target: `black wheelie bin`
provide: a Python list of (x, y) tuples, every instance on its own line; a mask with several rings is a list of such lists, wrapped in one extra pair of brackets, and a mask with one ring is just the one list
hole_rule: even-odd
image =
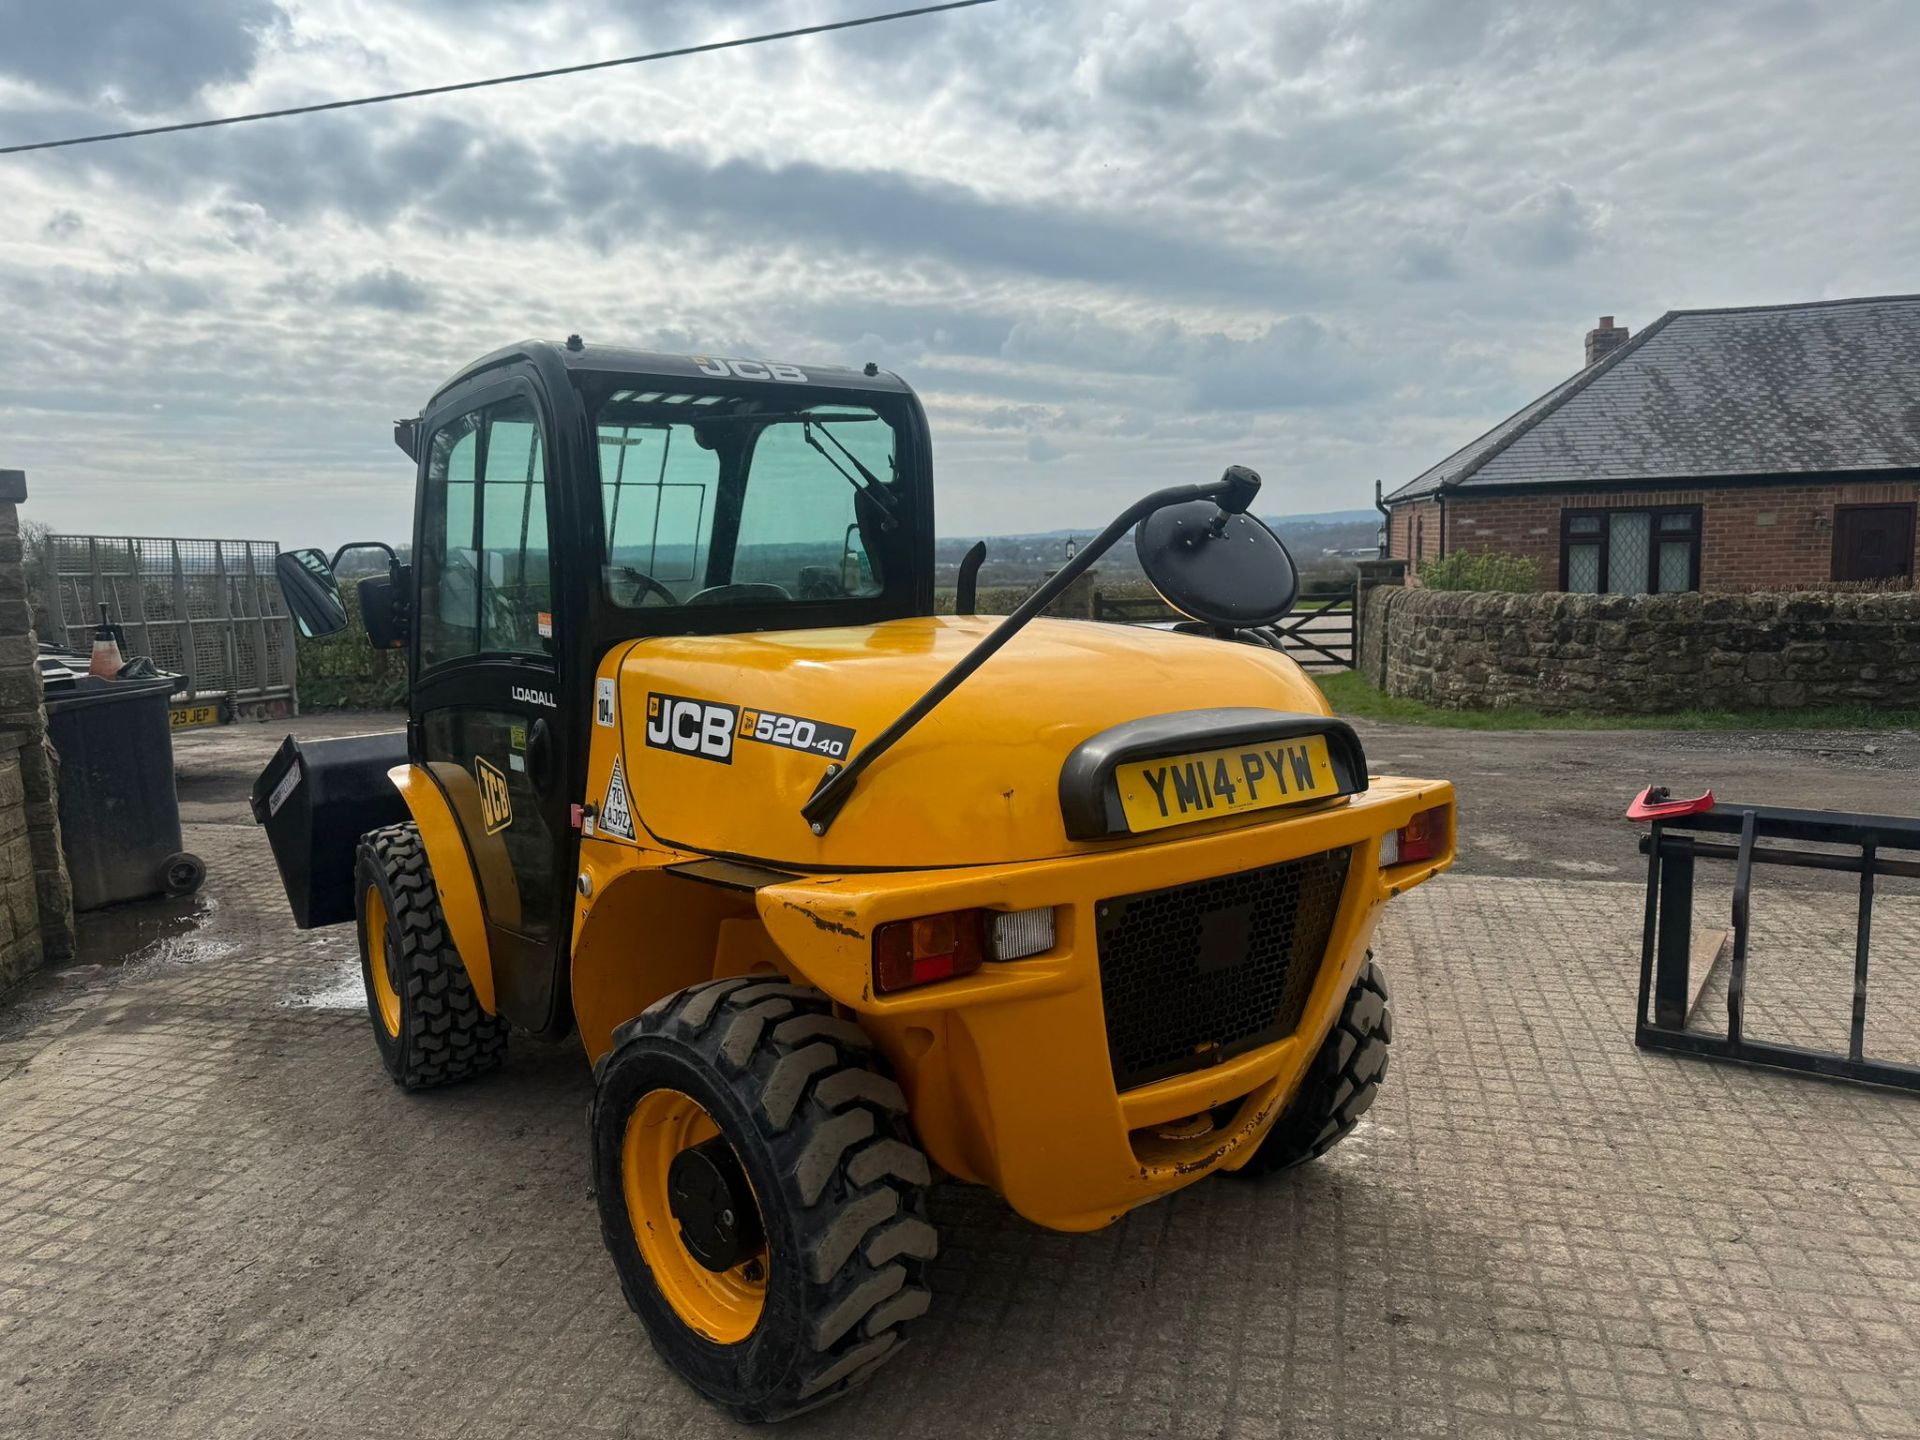
[(184, 851), (173, 760), (169, 710), (170, 697), (187, 682), (179, 676), (110, 680), (79, 674), (67, 685), (45, 691), (48, 733), (60, 757), (58, 817), (77, 910), (86, 911), (119, 902), (197, 890), (206, 875), (201, 860)]

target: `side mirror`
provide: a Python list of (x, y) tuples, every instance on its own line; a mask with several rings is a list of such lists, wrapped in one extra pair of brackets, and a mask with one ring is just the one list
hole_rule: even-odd
[(275, 559), (275, 573), (291, 613), (302, 636), (311, 640), (336, 634), (347, 627), (347, 616), (331, 566), (322, 551), (308, 548), (280, 553)]
[(405, 650), (409, 637), (408, 597), (411, 591), (411, 565), (393, 566), (389, 574), (366, 577), (357, 582), (357, 594), (361, 616), (371, 646), (378, 650)]
[(1135, 535), (1136, 552), (1143, 571), (1164, 602), (1189, 618), (1224, 631), (1268, 627), (1290, 613), (1298, 597), (1298, 572), (1283, 542), (1257, 518), (1245, 513), (1261, 489), (1259, 476), (1245, 467), (1231, 466), (1219, 482), (1221, 492), (1209, 500), (1161, 507), (1141, 520)]

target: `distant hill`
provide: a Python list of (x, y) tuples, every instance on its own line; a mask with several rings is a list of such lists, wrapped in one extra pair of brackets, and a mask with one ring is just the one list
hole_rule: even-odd
[[(1069, 539), (1083, 546), (1099, 532), (1100, 524), (1083, 528), (991, 536), (943, 536), (935, 542), (936, 584), (945, 587), (954, 583), (962, 556), (977, 539), (985, 539), (989, 553), (978, 580), (983, 587), (1036, 585), (1064, 562)], [(1303, 578), (1332, 578), (1353, 573), (1353, 556), (1374, 553), (1381, 517), (1376, 510), (1366, 509), (1261, 518), (1285, 541)], [(1132, 542), (1124, 539), (1098, 563), (1098, 571), (1106, 584), (1122, 584), (1142, 578)]]
[[(1266, 524), (1284, 532), (1285, 528), (1364, 525), (1377, 526), (1382, 518), (1376, 509), (1362, 509), (1283, 516), (1261, 516)], [(1096, 535), (1107, 521), (1101, 520), (1087, 526), (1035, 532), (1006, 532), (995, 535), (941, 535), (940, 540), (964, 541), (969, 544), (975, 539), (1037, 541), (1075, 539), (1084, 540)]]
[(1302, 515), (1275, 517), (1266, 517), (1270, 526), (1315, 525), (1327, 526), (1357, 524), (1378, 525), (1382, 518), (1378, 510), (1369, 508)]

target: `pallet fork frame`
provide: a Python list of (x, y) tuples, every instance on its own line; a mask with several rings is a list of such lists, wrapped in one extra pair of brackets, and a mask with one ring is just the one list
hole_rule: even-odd
[[(1640, 847), (1649, 859), (1635, 1040), (1639, 1047), (1920, 1092), (1920, 1066), (1865, 1056), (1864, 1043), (1873, 901), (1877, 876), (1920, 878), (1920, 818), (1721, 804), (1695, 814), (1654, 820)], [(1858, 874), (1859, 880), (1852, 1011), (1848, 1051), (1843, 1053), (1747, 1038), (1744, 1028), (1751, 889), (1754, 867), (1763, 863)], [(1727, 1032), (1721, 1036), (1687, 1029), (1694, 866), (1698, 860), (1731, 861), (1735, 866)], [(1888, 852), (1905, 852), (1906, 858), (1888, 858)]]

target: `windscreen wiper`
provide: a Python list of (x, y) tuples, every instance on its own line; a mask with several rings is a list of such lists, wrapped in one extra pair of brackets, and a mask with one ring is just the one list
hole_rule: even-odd
[[(882, 529), (891, 531), (898, 525), (897, 507), (893, 497), (887, 493), (878, 477), (820, 421), (809, 417), (802, 420), (804, 441), (824, 457), (856, 490), (871, 500), (884, 516)], [(858, 472), (861, 478), (857, 478), (819, 442), (815, 435), (816, 430), (826, 437)]]

